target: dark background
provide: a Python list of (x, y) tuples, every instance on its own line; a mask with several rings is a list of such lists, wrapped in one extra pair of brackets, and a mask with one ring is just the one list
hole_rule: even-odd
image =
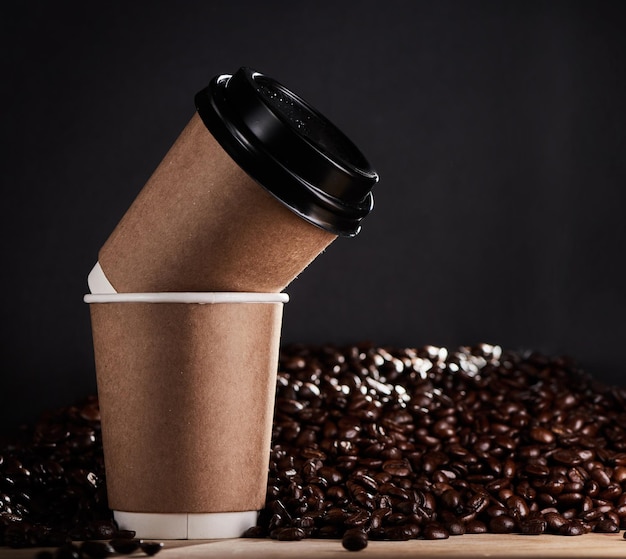
[(205, 1), (169, 2), (5, 2), (0, 9), (2, 206), (2, 330), (0, 396), (0, 425), (5, 430), (35, 418), (42, 411), (96, 391), (88, 309), (81, 299), (99, 248), (194, 112), (193, 97), (216, 74), (231, 73), (244, 64), (270, 75), (305, 97), (343, 129), (362, 149), (382, 176), (375, 192), (375, 207), (357, 238), (336, 240), (288, 289), (292, 301), (286, 306), (283, 340), (310, 343), (363, 341), (406, 346), (433, 344), (451, 347), (485, 341), (511, 348), (570, 354), (600, 380), (623, 383), (626, 300), (624, 185), (626, 174), (626, 4), (619, 1), (316, 1)]

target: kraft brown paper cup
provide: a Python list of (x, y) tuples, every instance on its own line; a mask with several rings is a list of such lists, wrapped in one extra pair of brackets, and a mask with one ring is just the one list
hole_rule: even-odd
[(313, 225), (298, 216), (262, 188), (231, 159), (209, 132), (198, 115), (195, 114), (99, 252), (99, 263), (109, 281), (117, 292), (208, 291), (280, 292), (326, 247), (335, 239), (336, 235)]
[[(361, 221), (373, 207), (371, 189), (379, 178), (356, 146), (326, 119), (302, 99), (271, 78), (243, 67), (235, 75), (219, 75), (195, 97), (198, 113), (193, 116), (99, 252), (96, 276), (104, 277), (108, 292), (238, 291), (251, 292), (280, 292), (338, 236), (354, 236), (360, 231)], [(99, 286), (90, 281), (90, 290), (95, 293)]]
[(236, 537), (256, 522), (256, 516), (265, 501), (283, 303), (289, 299), (285, 294), (224, 293), (147, 293), (141, 294), (85, 295), (90, 307), (109, 505), (121, 527), (137, 531), (137, 537), (175, 539)]

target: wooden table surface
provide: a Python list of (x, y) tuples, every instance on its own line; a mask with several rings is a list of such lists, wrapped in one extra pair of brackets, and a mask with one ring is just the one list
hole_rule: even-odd
[[(626, 558), (626, 539), (620, 534), (589, 534), (573, 537), (548, 535), (534, 536), (483, 534), (458, 536), (443, 540), (413, 540), (405, 542), (394, 542), (372, 541), (364, 551), (352, 552), (344, 550), (339, 540), (305, 540), (298, 542), (282, 542), (266, 539), (199, 540), (193, 541), (166, 541), (163, 549), (156, 557), (160, 559), (188, 558), (207, 559), (236, 557), (242, 559), (279, 559), (284, 558), (307, 559), (331, 559), (348, 557), (389, 559), (396, 558), (454, 558), (475, 559), (479, 558), (502, 559), (525, 557), (546, 558), (584, 558), (588, 559), (617, 557)], [(12, 549), (0, 547), (0, 559), (34, 559), (38, 549)], [(134, 553), (131, 557), (147, 557), (142, 553)]]

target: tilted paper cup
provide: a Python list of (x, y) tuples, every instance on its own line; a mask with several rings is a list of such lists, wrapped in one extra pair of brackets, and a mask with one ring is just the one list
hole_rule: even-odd
[(371, 190), (378, 177), (360, 151), (333, 125), (306, 102), (274, 80), (243, 67), (236, 74), (218, 76), (196, 96), (197, 114), (192, 118), (99, 252), (99, 264), (113, 290), (119, 292), (187, 291), (233, 291), (280, 292), (322, 251), (339, 235), (352, 236), (359, 232), (361, 220), (372, 210), (373, 200)]
[(224, 293), (149, 293), (84, 296), (90, 306), (109, 503), (120, 526), (137, 531), (137, 537), (190, 538), (237, 537), (256, 521), (256, 512), (263, 507), (265, 499), (283, 302), (289, 298), (283, 294)]
[(186, 291), (242, 291), (279, 292), (329, 244), (335, 239), (335, 235), (303, 220), (264, 190), (235, 163), (213, 138), (199, 117), (195, 115), (180, 136), (100, 251), (99, 262), (106, 276), (117, 292)]

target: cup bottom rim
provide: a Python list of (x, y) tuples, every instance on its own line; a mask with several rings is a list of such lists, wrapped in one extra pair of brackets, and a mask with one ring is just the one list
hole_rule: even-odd
[(114, 510), (113, 514), (116, 521), (121, 529), (128, 529), (136, 532), (135, 537), (139, 538), (172, 539), (220, 539), (241, 537), (245, 530), (257, 524), (258, 510), (235, 512), (188, 513), (157, 513), (131, 512)]

